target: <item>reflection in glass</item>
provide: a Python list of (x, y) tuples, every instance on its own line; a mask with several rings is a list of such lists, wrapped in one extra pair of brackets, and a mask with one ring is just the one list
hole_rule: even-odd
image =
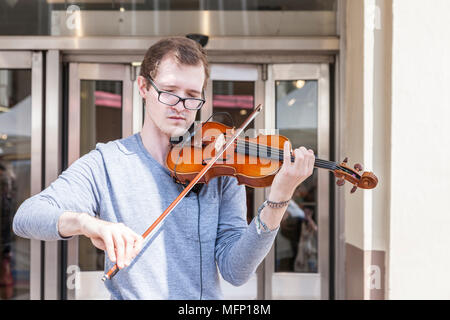
[[(228, 113), (230, 115), (220, 114), (216, 115), (210, 120), (220, 122), (231, 127), (239, 127), (249, 115), (254, 107), (254, 82), (246, 81), (213, 81), (213, 113), (224, 112)], [(254, 207), (254, 189), (252, 188), (246, 187), (247, 201), (247, 222), (250, 223), (253, 217)], [(254, 129), (254, 122), (251, 122), (247, 129)]]
[[(104, 143), (121, 138), (122, 134), (122, 82), (116, 81), (81, 80), (80, 89), (80, 118), (80, 157), (94, 149), (97, 143)], [(79, 264), (81, 271), (88, 271), (103, 270), (104, 264), (104, 252), (94, 247), (88, 238), (81, 236), (79, 239)]]
[(0, 73), (0, 234), (0, 299), (29, 299), (30, 277), (30, 240), (18, 237), (12, 232), (12, 224), (13, 216), (23, 201), (31, 196), (30, 191), (31, 183), (30, 179), (31, 163), (31, 70), (8, 70), (2, 69)]
[[(275, 244), (275, 272), (290, 272), (313, 273), (318, 272), (318, 268), (317, 205), (317, 173), (315, 169), (314, 174), (306, 180), (297, 188), (282, 220)], [(276, 128), (279, 129), (279, 134), (287, 137), (291, 142), (293, 148), (303, 147), (313, 150), (317, 155), (317, 137), (318, 115), (317, 103), (318, 85), (316, 80), (299, 80), (293, 81), (276, 81)]]

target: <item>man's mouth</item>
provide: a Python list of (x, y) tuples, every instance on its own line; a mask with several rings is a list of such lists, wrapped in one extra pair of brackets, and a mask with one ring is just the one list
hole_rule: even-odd
[(170, 118), (168, 119), (179, 120), (187, 120), (183, 117), (179, 116), (171, 116), (167, 118)]

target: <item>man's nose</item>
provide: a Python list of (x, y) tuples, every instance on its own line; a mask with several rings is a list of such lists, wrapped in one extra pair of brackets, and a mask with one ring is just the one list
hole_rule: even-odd
[(182, 100), (181, 100), (175, 105), (171, 107), (176, 110), (179, 114), (180, 113), (186, 108), (184, 108), (184, 104)]

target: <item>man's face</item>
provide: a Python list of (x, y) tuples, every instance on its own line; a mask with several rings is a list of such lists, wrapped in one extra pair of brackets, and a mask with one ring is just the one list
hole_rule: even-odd
[[(150, 125), (155, 126), (164, 134), (170, 137), (175, 137), (182, 136), (190, 126), (194, 122), (197, 110), (189, 110), (184, 108), (182, 100), (173, 106), (166, 105), (158, 100), (158, 92), (150, 84), (147, 91), (145, 87), (146, 82), (141, 76), (139, 84), (141, 96), (145, 99), (146, 107), (146, 114), (145, 121), (150, 121)], [(203, 66), (200, 62), (197, 66), (192, 66), (179, 64), (173, 56), (169, 54), (162, 59), (158, 67), (157, 75), (153, 80), (156, 86), (159, 90), (173, 93), (183, 98), (191, 97), (196, 98), (201, 98), (205, 75)]]

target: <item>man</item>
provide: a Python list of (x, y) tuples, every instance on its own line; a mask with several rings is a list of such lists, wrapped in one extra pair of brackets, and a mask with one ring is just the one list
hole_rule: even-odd
[[(170, 148), (170, 138), (183, 135), (194, 121), (196, 113), (203, 103), (202, 96), (208, 76), (208, 65), (204, 51), (195, 41), (185, 38), (171, 38), (162, 40), (150, 47), (145, 56), (137, 82), (146, 106), (144, 124), (141, 132), (126, 138), (97, 145), (96, 149), (76, 161), (45, 190), (25, 201), (18, 210), (14, 220), (14, 230), (19, 236), (47, 240), (56, 240), (78, 235), (88, 236), (96, 247), (106, 251), (105, 270), (109, 270), (116, 262), (122, 271), (105, 283), (113, 299), (221, 299), (218, 271), (225, 280), (237, 286), (245, 283), (268, 252), (276, 235), (285, 207), (278, 208), (264, 207), (258, 221), (254, 220), (247, 226), (246, 213), (245, 188), (232, 177), (220, 177), (213, 179), (198, 192), (185, 197), (166, 219), (161, 227), (143, 248), (142, 233), (168, 206), (182, 190), (182, 186), (174, 182), (164, 162)], [(279, 202), (289, 200), (297, 186), (313, 173), (314, 153), (302, 147), (294, 151), (296, 161), (291, 164), (289, 156), (290, 146), (285, 144), (285, 163), (275, 177), (268, 200)]]

